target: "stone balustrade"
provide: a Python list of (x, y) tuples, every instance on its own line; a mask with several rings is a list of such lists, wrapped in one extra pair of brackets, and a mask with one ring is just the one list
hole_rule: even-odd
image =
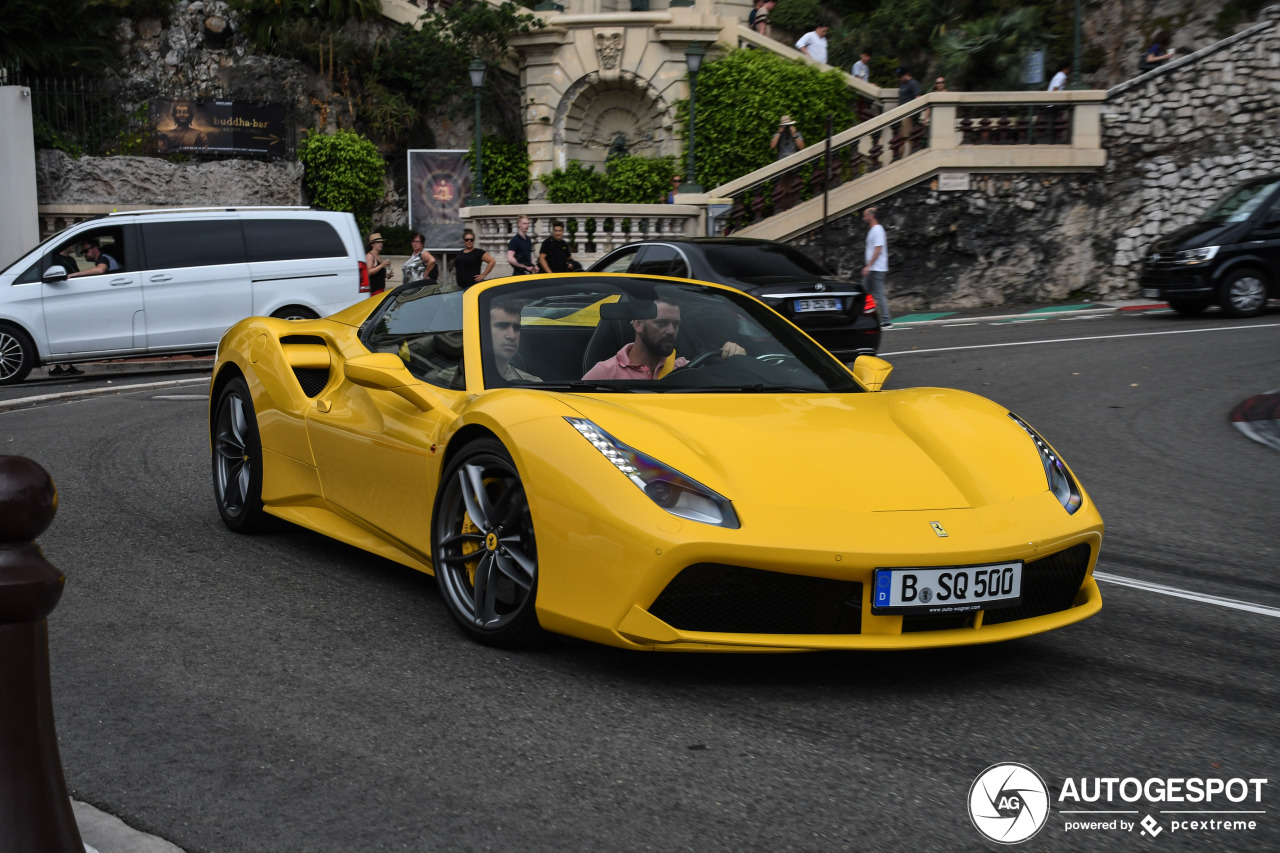
[(586, 267), (614, 249), (632, 242), (668, 237), (672, 238), (702, 236), (706, 233), (706, 196), (694, 195), (688, 204), (537, 204), (469, 207), (462, 210), (463, 221), (477, 234), (477, 244), (497, 260), (494, 276), (511, 274), (506, 258), (507, 242), (515, 234), (518, 216), (529, 215), (535, 254), (541, 241), (550, 235), (554, 220), (566, 225), (566, 239), (572, 244), (574, 257)]

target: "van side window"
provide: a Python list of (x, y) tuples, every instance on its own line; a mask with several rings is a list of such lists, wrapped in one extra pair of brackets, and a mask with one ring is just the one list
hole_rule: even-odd
[(198, 221), (148, 223), (141, 225), (148, 269), (167, 269), (241, 263), (246, 259), (240, 221), (233, 219), (206, 219)]
[(348, 254), (340, 236), (330, 224), (324, 221), (304, 219), (268, 219), (244, 218), (243, 229), (249, 262), (261, 262), (318, 258), (345, 258)]

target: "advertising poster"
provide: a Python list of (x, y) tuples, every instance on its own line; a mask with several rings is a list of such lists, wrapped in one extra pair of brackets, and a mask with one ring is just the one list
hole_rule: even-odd
[(427, 247), (431, 251), (456, 251), (461, 248), (463, 227), (460, 211), (471, 191), (472, 174), (464, 159), (467, 150), (408, 150), (408, 173), (409, 223), (412, 231), (424, 233)]
[(179, 153), (285, 155), (286, 114), (284, 104), (261, 104), (240, 101), (205, 99), (155, 99), (151, 103), (156, 129), (156, 151), (161, 154)]

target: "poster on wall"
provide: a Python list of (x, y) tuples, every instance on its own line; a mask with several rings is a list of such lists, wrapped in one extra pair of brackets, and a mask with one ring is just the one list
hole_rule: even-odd
[(462, 245), (463, 223), (459, 212), (471, 192), (472, 175), (465, 159), (467, 150), (408, 150), (408, 219), (411, 231), (422, 233), (426, 239), (426, 247), (431, 251), (458, 251)]
[(155, 99), (150, 103), (156, 126), (155, 139), (157, 153), (234, 154), (285, 155), (286, 112), (283, 104), (260, 104), (241, 101), (206, 99)]

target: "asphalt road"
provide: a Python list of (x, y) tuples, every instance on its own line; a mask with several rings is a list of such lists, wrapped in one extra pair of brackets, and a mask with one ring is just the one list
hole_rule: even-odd
[[(212, 504), (203, 400), (198, 387), (144, 391), (0, 413), (0, 445), (42, 462), (61, 490), (59, 516), (40, 544), (69, 577), (62, 603), (50, 619), (55, 708), (63, 763), (72, 795), (193, 852), (413, 850), (524, 851), (993, 850), (968, 818), (967, 801), (973, 780), (992, 763), (1020, 762), (1040, 773), (1055, 798), (1046, 826), (1023, 850), (1280, 850), (1279, 597), (1275, 543), (1280, 455), (1233, 430), (1226, 415), (1243, 398), (1280, 387), (1280, 314), (1244, 321), (1164, 315), (894, 328), (882, 348), (897, 368), (889, 384), (959, 386), (991, 397), (1029, 420), (1058, 447), (1096, 501), (1108, 526), (1099, 571), (1113, 578), (1160, 584), (1190, 597), (1105, 581), (1102, 613), (1073, 627), (1012, 643), (945, 651), (760, 656), (640, 655), (565, 640), (511, 654), (471, 645), (452, 625), (429, 577), (292, 527), (249, 539), (225, 531)], [(1066, 779), (1265, 778), (1261, 803), (1059, 802)], [(1095, 819), (1160, 820), (1158, 838), (1120, 829), (1066, 830), (1073, 809), (1127, 811)], [(1170, 820), (1254, 819), (1253, 831), (1174, 831)], [(1173, 810), (1263, 812), (1244, 816), (1164, 814)]]

